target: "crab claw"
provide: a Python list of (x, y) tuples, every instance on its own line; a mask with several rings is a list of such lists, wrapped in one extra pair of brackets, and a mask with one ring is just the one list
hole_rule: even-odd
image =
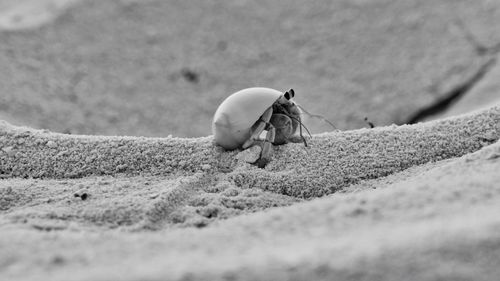
[(248, 163), (253, 164), (261, 168), (265, 167), (269, 162), (272, 155), (272, 146), (269, 142), (262, 140), (256, 140), (252, 146), (242, 151), (236, 155), (236, 158), (241, 161)]

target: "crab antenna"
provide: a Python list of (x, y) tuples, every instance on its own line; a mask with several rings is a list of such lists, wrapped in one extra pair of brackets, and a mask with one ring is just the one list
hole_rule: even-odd
[(303, 143), (304, 141), (304, 146), (307, 147), (306, 137), (305, 139), (304, 136), (302, 134), (302, 126), (300, 126), (299, 129), (299, 134), (302, 139)]
[(295, 120), (302, 126), (300, 127), (304, 127), (310, 137), (312, 137), (311, 133), (310, 132), (304, 124), (298, 119), (294, 117), (290, 116), (287, 117), (291, 117), (290, 118)]
[(338, 130), (338, 128), (332, 123), (327, 119), (320, 115), (312, 114), (307, 111), (301, 106), (298, 104), (295, 105), (298, 107), (299, 107), (299, 109), (309, 116), (314, 118), (318, 118), (329, 124), (333, 129)]
[(299, 132), (300, 136), (302, 139), (304, 143), (305, 147), (308, 147), (307, 142), (302, 133), (302, 123), (299, 127)]
[(304, 143), (305, 147), (308, 147), (307, 142), (302, 133), (302, 126), (299, 127), (299, 132), (302, 139)]
[(307, 142), (305, 138), (302, 133), (302, 127), (304, 127), (304, 128), (312, 139), (312, 136), (306, 126), (304, 125), (303, 124), (300, 120), (294, 117), (290, 116), (288, 116), (292, 119), (296, 121), (300, 124), (299, 131), (300, 137), (301, 137), (303, 141), (305, 146), (308, 147)]

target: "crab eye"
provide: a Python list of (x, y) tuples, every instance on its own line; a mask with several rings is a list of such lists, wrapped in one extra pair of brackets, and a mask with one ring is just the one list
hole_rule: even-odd
[(288, 100), (289, 100), (294, 97), (294, 90), (292, 89), (288, 90), (290, 91), (285, 92), (284, 97)]

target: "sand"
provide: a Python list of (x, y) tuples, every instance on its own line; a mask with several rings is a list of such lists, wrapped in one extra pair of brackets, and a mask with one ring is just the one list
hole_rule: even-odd
[(226, 152), (214, 146), (211, 138), (157, 138), (82, 136), (67, 135), (13, 126), (3, 122), (1, 131), (2, 163), (0, 240), (2, 273), (9, 280), (35, 280), (41, 276), (53, 280), (164, 280), (196, 280), (200, 279), (231, 280), (349, 279), (420, 280), (467, 278), (489, 280), (498, 274), (498, 205), (500, 107), (493, 107), (487, 110), (417, 125), (393, 126), (314, 135), (307, 149), (300, 144), (288, 144), (277, 148), (270, 164), (262, 170), (236, 158), (238, 152)]
[[(361, 180), (381, 177), (420, 164), (464, 155), (496, 141), (499, 135), (499, 109), (494, 107), (489, 110), (476, 114), (475, 118), (460, 117), (412, 126), (393, 126), (320, 134), (310, 139), (308, 147), (302, 144), (288, 144), (276, 147), (274, 159), (263, 170), (237, 159), (238, 151), (224, 152), (222, 148), (215, 146), (211, 137), (196, 139), (173, 138), (116, 137), (67, 135), (11, 126), (7, 123), (2, 123), (2, 177), (71, 178), (98, 175), (161, 175), (166, 176), (179, 175), (204, 174), (203, 179), (209, 182), (229, 181), (240, 187), (258, 186), (267, 191), (304, 198), (326, 195)], [(221, 171), (226, 177), (222, 179), (217, 175)]]
[[(276, 1), (232, 1), (224, 6), (216, 1), (52, 0), (0, 1), (0, 155), (0, 280), (497, 280), (500, 275), (500, 184), (500, 125), (498, 43), (499, 4), (494, 1), (346, 1), (280, 4)], [(214, 145), (210, 130), (211, 115), (226, 95), (250, 85), (284, 89), (295, 88), (298, 102), (314, 113), (322, 114), (336, 124), (340, 131), (306, 120), (313, 133), (307, 144), (293, 143), (275, 147), (270, 163), (263, 170), (245, 162), (259, 151), (226, 151)], [(465, 87), (464, 97), (424, 119), (432, 121), (410, 125), (400, 125)], [(365, 115), (377, 126), (369, 129)]]

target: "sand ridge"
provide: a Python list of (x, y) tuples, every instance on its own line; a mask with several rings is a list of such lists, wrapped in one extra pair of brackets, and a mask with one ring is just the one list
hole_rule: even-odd
[(236, 159), (237, 151), (225, 151), (213, 144), (212, 137), (198, 138), (158, 138), (89, 136), (67, 135), (13, 126), (3, 122), (0, 127), (1, 177), (66, 178), (77, 178), (94, 175), (191, 175), (195, 173), (204, 173), (211, 177), (219, 173), (230, 183), (240, 187), (257, 188), (295, 197), (307, 198), (325, 195), (362, 180), (381, 177), (421, 164), (466, 155), (498, 140), (500, 133), (499, 123), (500, 110), (498, 106), (474, 113), (473, 117), (466, 115), (410, 126), (393, 126), (314, 135), (308, 148), (300, 144), (288, 144), (276, 147), (272, 161), (263, 170)]
[[(437, 167), (432, 163), (421, 173), (411, 173), (387, 183), (374, 183), (371, 190), (334, 195), (267, 211), (241, 215), (227, 220), (221, 220), (205, 228), (188, 228), (133, 232), (125, 228), (111, 231), (106, 223), (90, 228), (76, 224), (76, 217), (71, 216), (64, 218), (70, 225), (58, 224), (55, 216), (36, 221), (33, 215), (38, 212), (33, 201), (23, 204), (21, 196), (17, 202), (24, 206), (24, 222), (15, 220), (5, 211), (0, 222), (3, 234), (0, 238), (0, 273), (10, 280), (36, 280), (41, 276), (56, 280), (105, 280), (110, 278), (124, 280), (148, 279), (153, 280), (228, 280), (324, 280), (334, 278), (341, 280), (402, 280), (454, 280), (458, 279), (493, 280), (498, 276), (498, 214), (500, 203), (499, 177), (500, 141), (472, 153), (446, 161)], [(59, 181), (52, 191), (64, 195), (64, 189), (78, 188), (75, 182), (86, 179), (68, 179), (66, 184), (59, 179), (33, 180), (32, 185), (21, 179), (12, 178), (3, 180), (21, 193), (23, 184), (28, 188), (41, 190), (40, 200), (50, 197), (47, 188)], [(117, 179), (130, 185), (139, 184), (145, 192), (144, 180), (148, 180), (154, 186), (159, 183), (158, 178), (141, 178), (101, 177), (95, 181), (110, 181)], [(76, 198), (71, 204), (78, 210), (93, 200), (91, 196), (86, 202)], [(131, 186), (123, 193), (140, 191)], [(46, 203), (53, 209), (57, 205)]]
[[(167, 229), (174, 227), (204, 227), (218, 221), (275, 207), (292, 205), (302, 201), (340, 192), (350, 192), (390, 185), (390, 180), (378, 180), (410, 168), (417, 169), (405, 174), (413, 176), (420, 165), (438, 163), (472, 153), (497, 141), (500, 135), (500, 107), (494, 107), (462, 116), (409, 126), (393, 126), (313, 135), (308, 147), (298, 144), (289, 144), (276, 147), (272, 160), (263, 170), (238, 159), (241, 151), (226, 151), (214, 145), (211, 136), (200, 138), (159, 138), (68, 135), (14, 126), (2, 121), (0, 135), (0, 172), (3, 184), (1, 206), (8, 214), (7, 219), (39, 229), (53, 230), (70, 228), (71, 224), (84, 228), (89, 227), (119, 228), (137, 231)], [(44, 186), (32, 191), (33, 186)], [(25, 205), (33, 206), (26, 210)]]

